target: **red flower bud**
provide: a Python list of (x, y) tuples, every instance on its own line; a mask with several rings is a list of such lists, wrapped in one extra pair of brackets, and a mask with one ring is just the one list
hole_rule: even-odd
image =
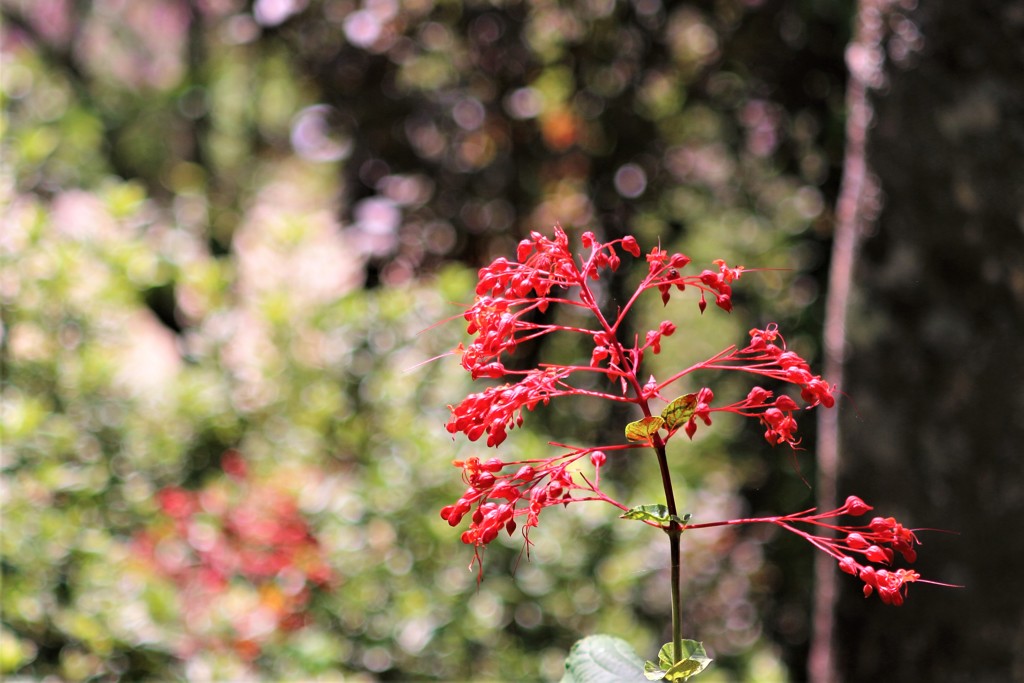
[(496, 379), (505, 376), (505, 368), (501, 362), (492, 362), (472, 369), (471, 374), (473, 379), (486, 378), (492, 378)]
[(525, 466), (521, 467), (514, 476), (512, 480), (528, 481), (526, 482), (533, 480), (535, 476), (535, 472), (534, 468), (526, 464)]
[(884, 532), (891, 530), (894, 525), (895, 527), (895, 520), (892, 518), (888, 518), (874, 517), (869, 524), (870, 528), (877, 533)]
[(753, 387), (747, 395), (746, 401), (752, 406), (756, 406), (763, 405), (767, 399), (771, 397), (772, 393), (770, 391), (758, 386)]
[(888, 564), (892, 563), (893, 554), (892, 550), (887, 548), (881, 548), (876, 545), (872, 545), (865, 550), (865, 555), (870, 561)]
[(495, 480), (494, 475), (488, 472), (480, 472), (472, 478), (472, 482), (475, 487), (480, 490), (484, 490), (489, 488), (494, 484)]
[(793, 399), (785, 395), (781, 395), (776, 400), (774, 405), (778, 409), (784, 411), (793, 411), (798, 409), (798, 406)]
[(633, 236), (626, 236), (622, 241), (622, 247), (634, 257), (639, 257), (641, 253), (640, 248), (636, 240)]
[(846, 539), (847, 543), (851, 548), (861, 550), (868, 548), (870, 544), (868, 542), (861, 533), (854, 532), (849, 534)]
[(849, 515), (854, 516), (859, 516), (864, 514), (868, 511), (872, 510), (872, 507), (866, 504), (863, 500), (856, 496), (852, 495), (846, 499), (845, 506)]
[(534, 247), (533, 243), (528, 239), (524, 239), (518, 244), (517, 251), (517, 260), (521, 263), (525, 263), (532, 252)]

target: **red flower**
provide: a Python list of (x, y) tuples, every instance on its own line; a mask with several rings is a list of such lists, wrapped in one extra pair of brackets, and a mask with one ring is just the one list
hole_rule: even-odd
[[(739, 371), (795, 386), (806, 408), (833, 405), (832, 387), (811, 372), (805, 360), (787, 347), (775, 324), (751, 331), (749, 343), (742, 348), (731, 347), (662, 381), (641, 373), (645, 352), (661, 353), (678, 327), (669, 319), (639, 338), (624, 339), (625, 320), (642, 294), (655, 289), (666, 306), (674, 291), (696, 290), (701, 312), (710, 296), (721, 310), (732, 310), (732, 287), (745, 271), (720, 260), (698, 274), (686, 274), (691, 259), (656, 246), (645, 254), (633, 235), (602, 242), (591, 232), (582, 233), (583, 254), (573, 255), (567, 234), (557, 225), (551, 238), (534, 231), (517, 245), (515, 261), (500, 257), (480, 270), (475, 301), (462, 313), (472, 340), (454, 350), (473, 379), (506, 380), (470, 395), (452, 407), (446, 429), (496, 448), (507, 439), (509, 431), (523, 423), (524, 413), (557, 398), (576, 395), (634, 404), (647, 420), (645, 438), (594, 448), (575, 448), (552, 458), (513, 462), (485, 467), (472, 459), (460, 464), (468, 489), (457, 501), (441, 510), (442, 517), (454, 527), (469, 515), (470, 527), (463, 532), (463, 540), (480, 548), (495, 539), (500, 531), (528, 530), (537, 525), (541, 509), (578, 500), (602, 500), (623, 507), (600, 492), (599, 471), (611, 451), (629, 448), (662, 447), (680, 428), (692, 438), (700, 422), (710, 427), (713, 412), (726, 411), (761, 421), (768, 443), (798, 445), (796, 413), (801, 408), (793, 398), (756, 386), (743, 401), (713, 407), (714, 392), (705, 386), (675, 407), (668, 428), (650, 405), (651, 399), (666, 400), (670, 387), (697, 370)], [(589, 359), (579, 364), (551, 363), (524, 370), (510, 370), (506, 359), (523, 343), (554, 333), (578, 336), (589, 348)], [(608, 311), (601, 308), (599, 294), (590, 286), (608, 270), (619, 269), (623, 258), (644, 259), (648, 265), (633, 294)], [(595, 469), (592, 481), (569, 466), (588, 454)], [(570, 316), (540, 316), (552, 307), (571, 309)]]
[(488, 446), (497, 446), (507, 438), (507, 430), (522, 424), (522, 409), (532, 410), (540, 403), (546, 404), (551, 397), (565, 393), (558, 389), (559, 380), (569, 373), (554, 369), (530, 371), (522, 381), (514, 385), (508, 384), (488, 388), (484, 392), (469, 395), (457, 406), (449, 406), (452, 415), (446, 427), (450, 433), (464, 432), (471, 441), (476, 441), (486, 432)]
[[(515, 262), (501, 257), (480, 270), (475, 300), (463, 314), (472, 341), (454, 350), (474, 379), (518, 378), (469, 395), (451, 410), (447, 431), (464, 433), (472, 442), (485, 436), (488, 447), (504, 443), (509, 430), (523, 423), (523, 414), (558, 397), (580, 395), (635, 405), (644, 418), (626, 428), (628, 442), (589, 448), (568, 447), (553, 457), (506, 462), (497, 458), (456, 461), (467, 487), (457, 501), (441, 509), (441, 517), (454, 528), (470, 519), (460, 538), (475, 547), (474, 562), (480, 562), (480, 550), (504, 532), (511, 535), (520, 529), (529, 548), (529, 534), (544, 507), (598, 499), (628, 512), (628, 507), (610, 498), (600, 489), (600, 474), (610, 452), (639, 448), (662, 449), (680, 428), (692, 439), (700, 422), (710, 427), (713, 412), (729, 412), (760, 421), (769, 444), (798, 447), (796, 412), (820, 406), (833, 407), (835, 388), (813, 372), (805, 359), (789, 348), (775, 323), (750, 330), (746, 347), (732, 346), (661, 381), (652, 376), (644, 383), (640, 378), (645, 352), (659, 353), (678, 328), (668, 319), (639, 339), (622, 339), (624, 321), (641, 295), (655, 289), (666, 306), (673, 291), (698, 290), (698, 308), (703, 313), (710, 296), (722, 310), (732, 310), (732, 287), (745, 271), (719, 260), (698, 275), (683, 274), (691, 259), (656, 246), (646, 253), (647, 271), (630, 297), (606, 313), (591, 285), (608, 269), (619, 269), (623, 254), (638, 260), (643, 252), (633, 236), (601, 243), (592, 232), (582, 233), (582, 245), (590, 254), (572, 255), (566, 233), (556, 225), (552, 239), (535, 232), (518, 244)], [(913, 569), (891, 568), (898, 559), (911, 564), (916, 560), (917, 535), (892, 518), (875, 517), (866, 525), (841, 525), (829, 520), (844, 515), (858, 517), (873, 509), (857, 496), (849, 496), (841, 508), (820, 514), (812, 510), (781, 516), (687, 524), (688, 530), (735, 524), (771, 523), (797, 534), (836, 559), (842, 571), (861, 579), (865, 596), (877, 593), (885, 604), (901, 605), (911, 582), (925, 582)], [(671, 386), (696, 371), (737, 371), (793, 387), (799, 399), (755, 385), (741, 401), (713, 407), (714, 394), (708, 386), (671, 400), (665, 398)], [(504, 360), (521, 344), (554, 333), (579, 336), (591, 350), (587, 364), (540, 364), (533, 369), (509, 371)], [(188, 496), (172, 490), (160, 498), (170, 514), (188, 516), (191, 503)], [(572, 316), (536, 316), (554, 306), (572, 309)], [(650, 404), (652, 398), (669, 402), (660, 418)], [(590, 477), (578, 468), (578, 463), (587, 455), (594, 472)], [(593, 382), (595, 375), (604, 375), (604, 384)], [(645, 523), (662, 526), (657, 520), (645, 519)], [(821, 536), (809, 530), (825, 529)]]
[[(605, 500), (625, 510), (625, 506), (608, 498), (588, 479), (580, 473), (571, 471), (568, 466), (588, 454), (596, 472), (603, 465), (607, 457), (603, 451), (591, 449), (580, 449), (534, 464), (506, 463), (496, 458), (482, 462), (477, 458), (454, 462), (463, 472), (463, 478), (469, 487), (456, 502), (441, 509), (440, 516), (452, 527), (458, 526), (466, 516), (470, 516), (470, 525), (461, 535), (462, 542), (478, 547), (474, 562), (479, 561), (479, 549), (495, 540), (502, 531), (511, 536), (520, 526), (517, 517), (525, 519), (520, 523), (524, 537), (529, 544), (529, 530), (538, 525), (540, 512), (546, 507), (585, 500)], [(582, 496), (573, 496), (580, 491)]]
[(879, 596), (883, 603), (898, 606), (903, 604), (906, 593), (907, 584), (917, 581), (921, 577), (918, 573), (909, 569), (899, 569), (893, 572), (882, 569), (872, 572), (865, 569), (862, 573), (862, 578), (865, 582), (864, 591), (865, 597), (870, 596), (872, 588), (878, 591)]

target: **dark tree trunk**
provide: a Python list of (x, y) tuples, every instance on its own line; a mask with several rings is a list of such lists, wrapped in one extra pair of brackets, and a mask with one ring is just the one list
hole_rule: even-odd
[(936, 527), (960, 532), (954, 536), (922, 530), (917, 569), (924, 578), (965, 585), (963, 589), (914, 584), (903, 607), (893, 607), (860, 597), (860, 582), (844, 574), (840, 579), (834, 649), (839, 678), (846, 681), (900, 681), (985, 682), (1024, 681), (1024, 2), (1004, 0), (929, 0), (888, 17), (890, 57), (884, 67), (888, 85), (872, 93), (876, 119), (868, 137), (868, 159), (885, 200), (874, 229), (863, 240), (854, 274), (843, 391), (849, 396), (840, 412), (840, 498), (856, 492), (884, 516), (894, 515), (910, 527)]

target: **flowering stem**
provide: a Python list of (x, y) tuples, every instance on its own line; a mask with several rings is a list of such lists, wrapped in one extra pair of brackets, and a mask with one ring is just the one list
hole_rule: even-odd
[(657, 456), (665, 493), (667, 507), (672, 520), (667, 527), (663, 527), (669, 538), (670, 546), (670, 568), (673, 647), (673, 662), (678, 664), (682, 659), (681, 583), (681, 564), (680, 541), (682, 526), (674, 520), (678, 515), (664, 442), (656, 434), (652, 444)]
[(673, 663), (679, 663), (682, 659), (682, 631), (681, 608), (681, 579), (680, 538), (682, 529), (678, 523), (672, 521), (666, 531), (669, 537), (670, 544), (671, 576), (672, 627), (673, 631)]
[[(482, 565), (481, 550), (502, 534), (522, 533), (526, 550), (543, 508), (585, 501), (604, 501), (627, 513), (621, 516), (660, 528), (669, 536), (672, 624), (672, 664), (683, 662), (681, 536), (684, 531), (753, 523), (770, 523), (808, 540), (843, 572), (861, 579), (865, 597), (876, 593), (884, 604), (902, 605), (910, 582), (932, 583), (912, 569), (891, 569), (896, 553), (908, 564), (916, 560), (917, 535), (892, 518), (874, 517), (867, 524), (851, 525), (830, 521), (842, 515), (861, 516), (872, 508), (853, 495), (843, 506), (820, 513), (814, 508), (787, 515), (692, 524), (678, 513), (665, 445), (680, 429), (692, 440), (700, 422), (710, 427), (712, 412), (726, 412), (760, 421), (768, 444), (798, 447), (795, 397), (755, 385), (742, 401), (712, 407), (714, 395), (709, 386), (671, 399), (662, 392), (696, 371), (737, 371), (795, 387), (806, 407), (833, 407), (835, 386), (812, 374), (809, 364), (787, 346), (775, 323), (750, 331), (746, 346), (733, 345), (662, 380), (640, 373), (646, 353), (660, 354), (662, 340), (677, 331), (670, 319), (641, 335), (629, 330), (628, 317), (644, 292), (657, 289), (665, 306), (674, 290), (697, 290), (702, 314), (711, 299), (721, 310), (732, 311), (732, 284), (745, 270), (716, 259), (717, 270), (704, 270), (698, 275), (680, 275), (691, 259), (680, 253), (670, 254), (657, 246), (646, 255), (648, 272), (626, 303), (607, 315), (589, 282), (620, 268), (620, 252), (639, 260), (643, 254), (632, 235), (601, 244), (590, 231), (581, 236), (582, 247), (592, 252), (578, 261), (569, 248), (569, 236), (556, 225), (553, 240), (535, 232), (518, 244), (514, 262), (501, 256), (480, 271), (474, 302), (462, 315), (474, 340), (451, 351), (473, 378), (505, 381), (469, 395), (451, 409), (447, 432), (462, 432), (473, 442), (485, 437), (487, 447), (499, 447), (511, 429), (522, 426), (526, 413), (559, 397), (576, 396), (637, 405), (644, 417), (625, 426), (625, 443), (580, 447), (551, 442), (564, 453), (547, 457), (512, 460), (472, 457), (452, 463), (461, 470), (466, 492), (453, 504), (440, 509), (441, 518), (454, 528), (467, 516), (471, 521), (460, 540), (474, 547), (474, 564)], [(667, 505), (627, 507), (601, 491), (601, 468), (610, 453), (651, 447), (657, 456)], [(580, 336), (592, 347), (588, 364), (539, 363), (525, 369), (506, 369), (504, 362), (518, 346), (551, 334)], [(533, 311), (544, 313), (552, 306), (576, 309), (590, 323), (540, 322), (525, 319)], [(592, 479), (572, 465), (588, 455), (595, 472)], [(606, 375), (607, 385), (575, 382), (586, 373)], [(668, 403), (657, 416), (648, 404), (652, 399)], [(692, 675), (677, 669), (669, 678), (678, 679)]]

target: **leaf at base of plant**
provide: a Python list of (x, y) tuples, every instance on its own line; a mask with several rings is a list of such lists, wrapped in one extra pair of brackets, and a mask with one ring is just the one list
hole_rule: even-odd
[(707, 655), (701, 642), (690, 640), (682, 640), (682, 651), (683, 659), (677, 663), (673, 663), (673, 643), (666, 643), (659, 652), (659, 664), (647, 660), (644, 666), (644, 675), (647, 680), (655, 681), (662, 680), (675, 682), (684, 681), (706, 669), (713, 660)]

